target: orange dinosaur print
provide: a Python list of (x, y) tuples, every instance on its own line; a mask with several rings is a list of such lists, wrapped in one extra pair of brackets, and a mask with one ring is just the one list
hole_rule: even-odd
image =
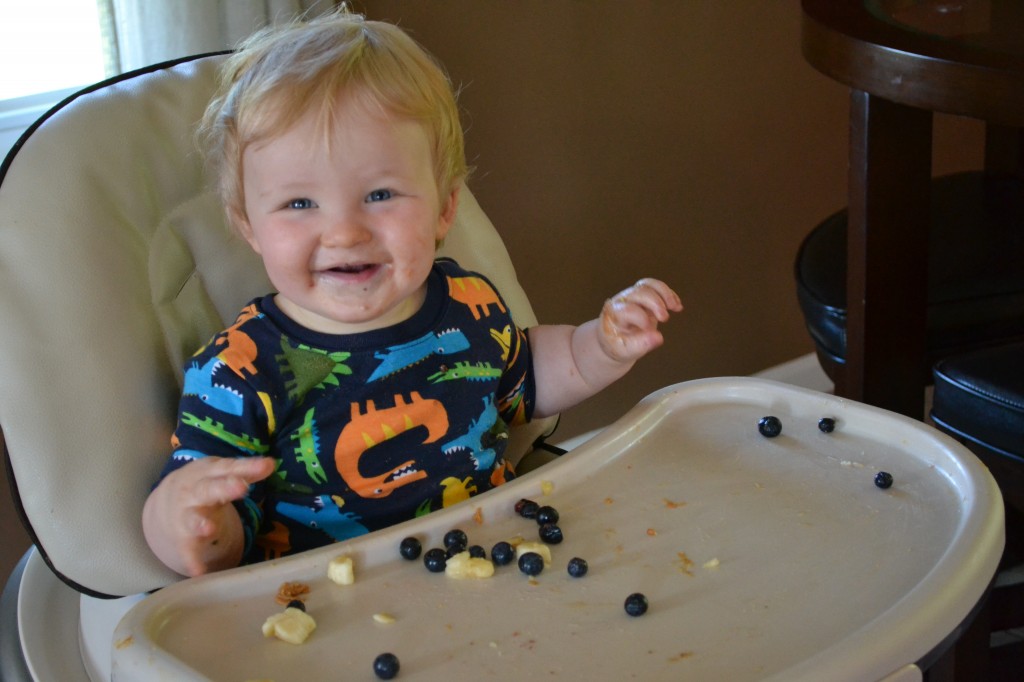
[(247, 321), (258, 315), (255, 304), (251, 304), (241, 311), (234, 324), (216, 338), (215, 345), (226, 347), (217, 356), (221, 360), (241, 378), (245, 378), (244, 371), (252, 375), (258, 373), (254, 364), (257, 354), (257, 346), (248, 335), (239, 331), (239, 327)]
[(258, 535), (255, 540), (255, 544), (264, 550), (264, 559), (269, 560), (278, 559), (285, 553), (291, 550), (289, 529), (286, 526), (276, 521), (272, 521), (272, 530), (265, 534)]
[(501, 312), (507, 311), (497, 294), (486, 281), (478, 277), (448, 277), (449, 289), (451, 298), (468, 306), (475, 319), (479, 320), (483, 316), (490, 317), (489, 305), (496, 305)]
[(492, 471), (490, 478), (490, 482), (493, 487), (505, 484), (507, 481), (506, 473), (510, 473), (514, 475), (514, 467), (506, 460), (500, 460)]
[(335, 448), (335, 464), (339, 473), (353, 491), (364, 498), (376, 498), (385, 497), (398, 488), (427, 477), (427, 472), (417, 469), (415, 460), (408, 461), (382, 474), (367, 477), (360, 472), (360, 460), (363, 454), (378, 444), (416, 427), (427, 427), (427, 436), (422, 443), (431, 443), (444, 436), (448, 430), (448, 417), (444, 407), (438, 400), (424, 399), (416, 392), (412, 392), (408, 402), (400, 395), (396, 395), (394, 407), (377, 409), (373, 401), (367, 401), (365, 411), (361, 411), (359, 403), (351, 403), (351, 420), (342, 430)]

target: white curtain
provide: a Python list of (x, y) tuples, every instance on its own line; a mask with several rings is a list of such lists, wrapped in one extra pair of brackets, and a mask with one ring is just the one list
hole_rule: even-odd
[(340, 0), (97, 0), (100, 7), (107, 50), (108, 76), (179, 57), (231, 48), (255, 30), (267, 24), (289, 20), (298, 15), (322, 13), (340, 4)]

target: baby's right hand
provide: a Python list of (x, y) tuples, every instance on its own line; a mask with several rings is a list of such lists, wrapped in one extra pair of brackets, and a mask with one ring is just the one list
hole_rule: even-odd
[(250, 484), (266, 478), (274, 471), (275, 464), (272, 458), (231, 458), (205, 457), (191, 462), (169, 474), (148, 497), (143, 513), (143, 525), (147, 541), (158, 558), (175, 571), (190, 576), (235, 566), (240, 562), (244, 541), (241, 521), (231, 502), (245, 496)]

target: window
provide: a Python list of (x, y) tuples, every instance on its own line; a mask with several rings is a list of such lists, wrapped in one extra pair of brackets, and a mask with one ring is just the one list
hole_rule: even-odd
[(83, 86), (103, 79), (105, 75), (103, 44), (96, 0), (47, 0), (46, 3), (22, 2), (0, 2), (0, 158), (4, 155), (25, 128), (36, 118), (66, 95)]

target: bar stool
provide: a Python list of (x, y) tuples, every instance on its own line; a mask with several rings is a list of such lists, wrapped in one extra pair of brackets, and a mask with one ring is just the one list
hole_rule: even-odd
[[(1024, 668), (1024, 343), (1011, 343), (948, 357), (934, 367), (934, 391), (931, 417), (937, 427), (963, 443), (988, 467), (999, 485), (1006, 509), (1006, 547), (989, 602), (990, 633), (998, 633), (989, 652), (990, 680), (1016, 680)], [(1014, 637), (1008, 637), (1005, 631), (1018, 629)]]
[[(931, 221), (929, 238), (928, 315), (928, 357), (921, 362), (921, 387), (931, 383), (931, 368), (936, 361), (951, 354), (998, 342), (1024, 339), (1024, 205), (1024, 184), (1019, 177), (978, 172), (959, 173), (934, 179), (931, 188)], [(846, 312), (847, 214), (845, 208), (825, 219), (805, 238), (798, 251), (795, 266), (798, 300), (823, 370), (839, 385), (846, 357)]]

